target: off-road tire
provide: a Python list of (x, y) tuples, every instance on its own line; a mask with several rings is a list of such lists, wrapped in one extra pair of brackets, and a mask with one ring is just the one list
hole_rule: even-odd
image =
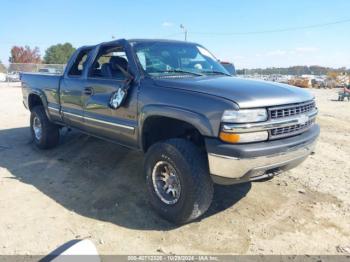
[[(159, 215), (167, 220), (176, 224), (182, 224), (190, 222), (199, 217), (207, 211), (211, 203), (213, 195), (213, 182), (209, 175), (207, 157), (199, 148), (188, 140), (175, 138), (160, 142), (151, 146), (147, 152), (145, 158), (144, 169), (146, 174), (147, 186), (150, 198), (150, 202)], [(181, 184), (181, 193), (178, 200), (175, 204), (165, 204), (157, 195), (154, 188), (152, 178), (152, 171), (158, 161), (167, 161), (173, 166), (177, 173)]]
[[(55, 147), (59, 142), (59, 126), (52, 123), (48, 118), (45, 111), (43, 106), (39, 105), (41, 106), (36, 106), (31, 110), (30, 123), (30, 128), (32, 137), (35, 144), (38, 148), (43, 149), (49, 149)], [(39, 140), (35, 135), (33, 125), (33, 121), (35, 117), (39, 118), (41, 124), (42, 130), (41, 136)]]

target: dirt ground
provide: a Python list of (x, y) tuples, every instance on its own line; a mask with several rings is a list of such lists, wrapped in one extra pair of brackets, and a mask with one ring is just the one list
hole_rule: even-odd
[(315, 153), (300, 166), (269, 181), (230, 186), (216, 186), (214, 200), (209, 212), (200, 221), (176, 228), (158, 217), (148, 205), (142, 169), (142, 155), (112, 144), (74, 132), (63, 132), (60, 146), (50, 151), (40, 151), (33, 146), (29, 133), (29, 114), (22, 105), (20, 88), (4, 86), (0, 87), (0, 254), (46, 254), (65, 242), (77, 238), (89, 238), (95, 243), (100, 254), (339, 254), (350, 249), (350, 102), (336, 102), (337, 90), (309, 90), (316, 96), (320, 113), (317, 121), (321, 126), (321, 135)]

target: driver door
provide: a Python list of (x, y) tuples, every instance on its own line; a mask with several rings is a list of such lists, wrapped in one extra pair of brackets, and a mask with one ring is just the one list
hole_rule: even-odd
[(126, 98), (121, 105), (115, 110), (110, 104), (111, 98), (116, 91), (120, 88), (124, 88), (127, 78), (119, 68), (120, 66), (129, 72), (129, 60), (126, 54), (124, 45), (112, 44), (102, 45), (98, 48), (95, 58), (92, 62), (88, 73), (83, 95), (84, 111), (84, 123), (86, 131), (94, 135), (104, 138), (110, 139), (126, 146), (133, 147), (137, 146), (137, 136), (136, 132), (137, 122), (137, 87), (132, 81), (127, 91)]

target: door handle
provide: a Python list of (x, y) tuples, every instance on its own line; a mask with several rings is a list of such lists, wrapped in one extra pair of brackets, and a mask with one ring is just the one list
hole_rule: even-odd
[(84, 94), (88, 96), (90, 96), (94, 94), (94, 89), (91, 87), (85, 87), (84, 90)]

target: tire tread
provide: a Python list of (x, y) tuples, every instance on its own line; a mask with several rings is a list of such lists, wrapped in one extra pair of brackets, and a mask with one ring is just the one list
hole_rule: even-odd
[[(158, 155), (162, 154), (162, 152), (167, 152), (171, 157), (184, 165), (187, 171), (185, 175), (190, 175), (191, 189), (186, 197), (186, 203), (183, 210), (178, 215), (168, 214), (161, 209), (155, 199), (151, 197), (151, 203), (161, 215), (168, 220), (177, 224), (183, 224), (194, 220), (206, 212), (211, 203), (213, 195), (213, 183), (209, 175), (207, 158), (204, 152), (201, 152), (199, 148), (188, 140), (177, 138), (173, 138), (168, 140), (157, 143), (151, 146), (146, 155), (145, 162), (145, 166), (153, 154)], [(145, 170), (149, 180), (149, 171), (146, 167)]]
[[(35, 106), (31, 111), (31, 120), (30, 122), (31, 126), (31, 130), (34, 141), (37, 147), (41, 149), (49, 149), (54, 147), (58, 144), (59, 140), (59, 127), (50, 121), (47, 116), (44, 108), (41, 104), (40, 106)], [(36, 140), (36, 139), (33, 133), (32, 123), (35, 116), (35, 115), (39, 117), (42, 125), (42, 137), (40, 141)]]

